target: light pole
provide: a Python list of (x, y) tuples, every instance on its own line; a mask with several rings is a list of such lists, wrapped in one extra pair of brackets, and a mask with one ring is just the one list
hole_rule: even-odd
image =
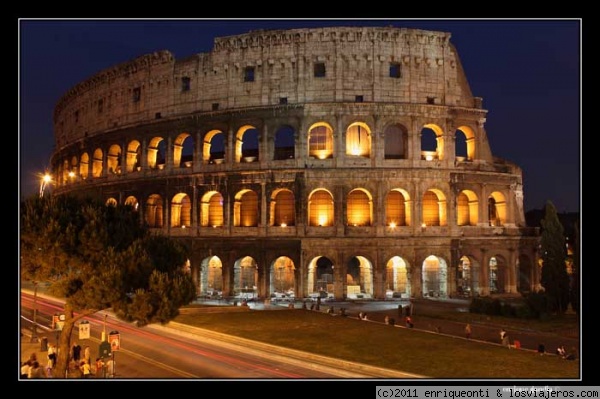
[(39, 196), (41, 198), (43, 198), (44, 193), (47, 183), (48, 185), (51, 181), (52, 180), (50, 174), (46, 173), (45, 173), (42, 178), (40, 183)]
[(33, 307), (33, 317), (32, 334), (30, 342), (34, 343), (38, 342), (37, 331), (37, 291), (38, 283), (37, 281), (33, 281), (34, 288)]

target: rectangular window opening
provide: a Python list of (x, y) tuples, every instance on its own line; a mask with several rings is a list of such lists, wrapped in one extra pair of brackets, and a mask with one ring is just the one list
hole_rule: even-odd
[(314, 64), (314, 77), (325, 77), (326, 75), (326, 71), (325, 64), (322, 62), (318, 62)]
[(253, 82), (255, 79), (255, 69), (253, 66), (249, 66), (244, 69), (244, 82)]
[(181, 91), (184, 92), (190, 91), (191, 85), (191, 78), (189, 77), (182, 77), (181, 80)]
[(401, 76), (401, 67), (400, 63), (390, 63), (389, 74), (390, 77), (395, 78), (400, 78)]

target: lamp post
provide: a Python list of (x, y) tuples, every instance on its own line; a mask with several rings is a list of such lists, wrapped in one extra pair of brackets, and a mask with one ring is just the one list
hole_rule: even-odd
[(38, 342), (37, 331), (37, 291), (38, 283), (37, 281), (33, 281), (34, 288), (33, 307), (33, 318), (32, 333), (30, 342), (34, 343)]
[(45, 173), (42, 178), (40, 183), (39, 196), (41, 198), (43, 198), (44, 193), (47, 183), (48, 185), (51, 181), (51, 176), (47, 173)]

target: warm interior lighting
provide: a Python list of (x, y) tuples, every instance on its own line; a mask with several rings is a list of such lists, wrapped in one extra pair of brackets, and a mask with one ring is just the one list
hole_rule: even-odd
[(396, 227), (396, 223), (395, 222), (391, 222), (390, 225), (391, 228), (395, 228)]
[(75, 177), (75, 173), (72, 171), (71, 170), (68, 174), (68, 175), (70, 178), (74, 178)]
[(351, 148), (350, 153), (352, 155), (358, 156), (362, 154), (361, 149), (357, 146), (355, 146)]
[(285, 223), (281, 223), (281, 227), (285, 227), (288, 225)]
[(431, 161), (433, 160), (433, 156), (431, 155), (426, 155), (425, 159), (427, 160), (425, 161)]
[(321, 217), (320, 215), (318, 219), (319, 223), (319, 226), (323, 226), (326, 225), (327, 221), (327, 216), (323, 215)]
[(427, 226), (426, 223), (422, 223), (421, 227), (424, 228)]

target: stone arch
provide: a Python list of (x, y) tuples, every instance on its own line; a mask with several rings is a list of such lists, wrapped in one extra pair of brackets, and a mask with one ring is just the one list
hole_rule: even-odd
[(177, 193), (173, 198), (171, 202), (171, 227), (187, 228), (191, 227), (191, 209), (192, 207), (190, 198), (187, 193)]
[(271, 293), (271, 297), (282, 298), (280, 297), (293, 298), (296, 296), (295, 265), (291, 258), (284, 256), (280, 256), (270, 265), (269, 292)]
[(98, 148), (97, 147), (95, 151), (94, 149), (92, 164), (92, 175), (95, 179), (102, 176), (103, 168), (103, 157), (104, 155), (102, 149)]
[(327, 122), (317, 122), (310, 126), (308, 133), (308, 156), (319, 159), (327, 159), (333, 157), (334, 149), (333, 129)]
[(203, 259), (201, 263), (201, 267), (199, 273), (199, 286), (201, 295), (213, 298), (220, 298), (223, 294), (223, 290), (224, 286), (223, 281), (223, 265), (221, 259), (217, 256), (210, 256)]
[(384, 131), (384, 159), (408, 159), (409, 155), (408, 136), (408, 129), (403, 125), (398, 123), (387, 126)]
[(89, 163), (90, 161), (89, 153), (85, 152), (81, 154), (79, 165), (79, 174), (80, 178), (84, 180), (88, 178), (90, 165)]
[(508, 263), (504, 257), (500, 255), (491, 256), (488, 263), (488, 288), (490, 294), (501, 294), (506, 292), (506, 286), (508, 283)]
[(295, 216), (296, 212), (295, 205), (295, 197), (293, 192), (288, 189), (275, 189), (271, 195), (269, 221), (269, 226), (295, 226)]
[(182, 132), (174, 139), (173, 144), (173, 167), (191, 167), (193, 163), (194, 147), (194, 140), (190, 133)]
[(334, 263), (328, 257), (322, 256), (317, 256), (310, 261), (308, 265), (307, 276), (307, 287), (308, 295), (324, 292), (333, 295), (334, 289)]
[(274, 141), (274, 146), (273, 159), (277, 160), (296, 159), (295, 148), (295, 131), (293, 127), (289, 125), (281, 125), (277, 130), (275, 134)]
[(235, 162), (258, 162), (259, 158), (259, 147), (260, 135), (258, 129), (251, 125), (244, 125), (238, 129), (236, 136), (235, 149), (234, 154), (235, 158)]
[(141, 171), (141, 143), (137, 140), (132, 140), (127, 144), (126, 163), (126, 172)]
[[(471, 127), (463, 125), (457, 128), (455, 132), (455, 155), (457, 160), (461, 160), (472, 161), (475, 159), (476, 140), (474, 131)], [(465, 159), (458, 159), (463, 158)]]
[(478, 214), (479, 206), (479, 200), (476, 193), (470, 190), (462, 190), (458, 195), (456, 199), (456, 208), (457, 226), (477, 226), (479, 218)]
[(352, 299), (373, 298), (374, 289), (373, 282), (373, 265), (366, 257), (358, 255), (349, 259), (346, 265), (346, 290), (345, 294), (347, 298)]
[(308, 197), (308, 222), (309, 226), (333, 226), (335, 221), (334, 216), (334, 202), (333, 195), (328, 190), (321, 188), (312, 191)]
[(134, 196), (128, 196), (125, 200), (123, 205), (130, 206), (136, 211), (139, 209), (139, 203), (136, 197)]
[(425, 124), (421, 130), (421, 159), (429, 161), (434, 160), (444, 160), (444, 145), (443, 130), (438, 125), (432, 124)]
[(235, 261), (234, 266), (233, 292), (234, 296), (239, 297), (246, 300), (255, 298), (257, 296), (258, 284), (258, 265), (254, 258), (250, 256), (245, 256)]
[(234, 207), (234, 226), (239, 227), (254, 227), (258, 226), (259, 217), (258, 204), (258, 197), (257, 193), (249, 189), (239, 191), (235, 196)]
[(373, 218), (373, 200), (371, 194), (366, 190), (362, 188), (358, 188), (350, 191), (347, 200), (347, 224), (350, 226), (371, 226)]
[(507, 219), (507, 203), (504, 194), (498, 191), (493, 191), (488, 197), (488, 217), (490, 226), (502, 226), (506, 223)]
[(116, 207), (118, 205), (118, 201), (113, 197), (110, 197), (106, 200), (105, 205), (107, 206)]
[(114, 144), (109, 147), (107, 154), (107, 169), (109, 173), (115, 174), (119, 174), (122, 172), (121, 167), (121, 155), (122, 151), (120, 145)]
[(389, 191), (386, 196), (385, 203), (385, 224), (390, 227), (403, 226), (410, 226), (412, 218), (410, 203), (411, 202), (409, 193), (405, 190), (400, 188), (396, 188)]
[(166, 144), (164, 138), (156, 136), (149, 140), (147, 151), (147, 161), (148, 167), (152, 169), (156, 168), (163, 169), (166, 161)]
[(423, 296), (428, 297), (447, 297), (447, 288), (448, 284), (447, 280), (448, 270), (446, 261), (442, 258), (434, 255), (430, 255), (424, 260), (422, 268), (422, 278)]
[(219, 191), (208, 191), (200, 198), (200, 225), (204, 227), (211, 226), (214, 228), (224, 226), (223, 197)]
[(385, 283), (385, 295), (387, 299), (394, 299), (409, 298), (411, 295), (411, 283), (409, 269), (408, 265), (405, 259), (399, 256), (394, 256), (388, 260), (386, 264)]
[(224, 162), (225, 158), (225, 134), (220, 130), (211, 130), (204, 135), (202, 154), (203, 162), (211, 164), (220, 164)]
[(371, 130), (367, 124), (363, 122), (355, 122), (350, 124), (346, 130), (345, 138), (346, 142), (346, 156), (353, 156), (369, 158), (371, 155)]
[(443, 192), (438, 189), (429, 189), (424, 194), (421, 202), (422, 204), (422, 219), (423, 227), (432, 226), (447, 226), (446, 198)]
[(151, 228), (162, 228), (164, 215), (163, 210), (163, 201), (162, 197), (158, 194), (153, 194), (149, 196), (145, 206), (145, 216), (144, 216), (146, 224)]

